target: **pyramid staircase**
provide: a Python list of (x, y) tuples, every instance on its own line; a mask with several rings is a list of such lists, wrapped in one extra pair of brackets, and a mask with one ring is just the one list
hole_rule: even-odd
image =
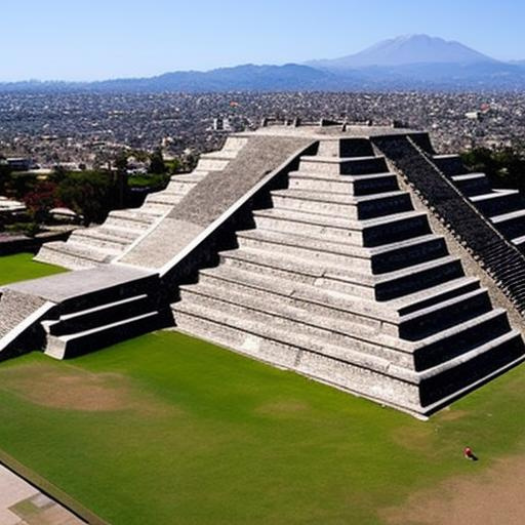
[(58, 241), (45, 244), (36, 257), (38, 261), (61, 266), (73, 270), (92, 268), (113, 262), (134, 244), (161, 222), (166, 215), (201, 181), (211, 172), (223, 170), (246, 143), (245, 139), (230, 136), (221, 151), (202, 155), (196, 168), (192, 173), (184, 175), (173, 175), (166, 189), (148, 195), (140, 208), (111, 211), (106, 221), (101, 225), (74, 231), (67, 241)]
[(289, 174), (289, 188), (272, 191), (273, 208), (254, 210), (255, 229), (237, 232), (239, 248), (221, 253), (220, 266), (200, 271), (197, 284), (181, 286), (180, 299), (171, 306), (178, 329), (267, 362), (293, 370), (316, 379), (419, 415), (427, 415), (523, 360), (525, 351), (521, 335), (510, 327), (505, 310), (493, 307), (489, 296), (476, 277), (466, 277), (460, 260), (450, 255), (444, 238), (432, 233), (426, 213), (414, 210), (409, 193), (400, 190), (396, 174), (389, 172), (384, 158), (376, 156), (367, 139), (321, 140), (317, 156), (301, 156), (299, 170)]
[(504, 189), (493, 189), (485, 173), (471, 173), (467, 171), (459, 155), (433, 155), (433, 159), (436, 165), (493, 225), (499, 232), (522, 251), (525, 251), (525, 201), (518, 190)]

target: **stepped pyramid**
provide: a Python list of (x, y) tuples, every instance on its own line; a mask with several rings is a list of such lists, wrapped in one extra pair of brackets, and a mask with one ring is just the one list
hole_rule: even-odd
[(525, 348), (521, 334), (525, 309), (525, 258), (522, 248), (524, 206), (514, 192), (493, 191), (482, 176), (466, 174), (457, 157), (436, 156), (426, 132), (388, 128), (342, 126), (324, 121), (320, 126), (305, 125), (265, 126), (256, 132), (231, 135), (222, 151), (202, 156), (195, 173), (175, 177), (165, 191), (149, 196), (142, 209), (113, 212), (102, 226), (76, 231), (68, 242), (47, 244), (37, 258), (76, 270), (71, 273), (4, 287), (0, 303), (0, 358), (10, 357), (30, 342), (58, 360), (79, 355), (154, 329), (171, 327), (246, 355), (419, 416), (426, 416), (525, 360)]
[(239, 248), (221, 253), (219, 267), (199, 271), (198, 283), (182, 287), (180, 300), (171, 306), (179, 329), (268, 362), (291, 369), (336, 386), (418, 414), (428, 414), (523, 359), (523, 343), (520, 333), (511, 328), (504, 309), (493, 307), (488, 292), (475, 277), (465, 275), (460, 258), (449, 255), (446, 239), (432, 232), (425, 212), (414, 210), (409, 192), (400, 190), (396, 174), (389, 172), (384, 157), (375, 156), (371, 141), (356, 139), (321, 140), (316, 156), (301, 156), (299, 170), (289, 173), (289, 187), (271, 192), (272, 207), (254, 211), (255, 228), (237, 233)]

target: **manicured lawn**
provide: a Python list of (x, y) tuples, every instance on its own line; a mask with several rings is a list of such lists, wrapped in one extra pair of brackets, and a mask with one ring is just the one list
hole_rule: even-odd
[[(0, 447), (113, 524), (240, 525), (367, 525), (380, 523), (380, 510), (401, 502), (414, 491), (463, 471), (475, 475), (503, 455), (525, 452), (525, 367), (518, 368), (425, 422), (310, 381), (292, 373), (277, 370), (206, 343), (174, 333), (161, 331), (70, 362), (56, 362), (36, 352), (0, 365)], [(475, 464), (462, 459), (462, 449), (468, 443), (482, 459)]]
[(65, 272), (65, 269), (54, 266), (33, 261), (33, 254), (26, 253), (0, 257), (0, 286), (15, 282), (43, 277), (59, 273)]

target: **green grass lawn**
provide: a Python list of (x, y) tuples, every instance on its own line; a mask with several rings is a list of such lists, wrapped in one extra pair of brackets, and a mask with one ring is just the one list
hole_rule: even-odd
[(3, 285), (20, 281), (39, 278), (59, 273), (65, 272), (65, 269), (54, 266), (33, 261), (34, 255), (29, 253), (23, 253), (15, 255), (0, 257), (0, 286)]
[[(202, 525), (306, 525), (365, 525), (381, 523), (379, 514), (383, 508), (403, 502), (413, 491), (462, 472), (477, 474), (502, 456), (525, 451), (525, 367), (518, 368), (433, 417), (426, 423), (287, 372), (278, 370), (192, 338), (160, 331), (69, 362), (56, 362), (36, 352), (0, 365), (0, 447), (115, 525), (151, 524)], [(463, 459), (462, 448), (469, 443), (482, 460), (474, 464)]]

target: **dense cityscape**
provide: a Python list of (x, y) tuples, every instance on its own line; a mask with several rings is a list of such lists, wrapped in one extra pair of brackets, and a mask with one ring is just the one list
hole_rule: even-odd
[(317, 120), (324, 118), (389, 125), (394, 121), (413, 128), (429, 130), (436, 146), (441, 152), (458, 152), (481, 146), (493, 147), (520, 146), (525, 129), (524, 93), (493, 94), (473, 93), (454, 94), (438, 93), (283, 93), (161, 94), (92, 94), (78, 92), (66, 94), (44, 94), (12, 93), (0, 95), (0, 156), (28, 158), (43, 168), (51, 168), (57, 165), (99, 167), (125, 149), (150, 152), (161, 146), (166, 156), (196, 155), (219, 148), (224, 140), (224, 133), (216, 119), (224, 119), (225, 130), (256, 129), (263, 118)]

